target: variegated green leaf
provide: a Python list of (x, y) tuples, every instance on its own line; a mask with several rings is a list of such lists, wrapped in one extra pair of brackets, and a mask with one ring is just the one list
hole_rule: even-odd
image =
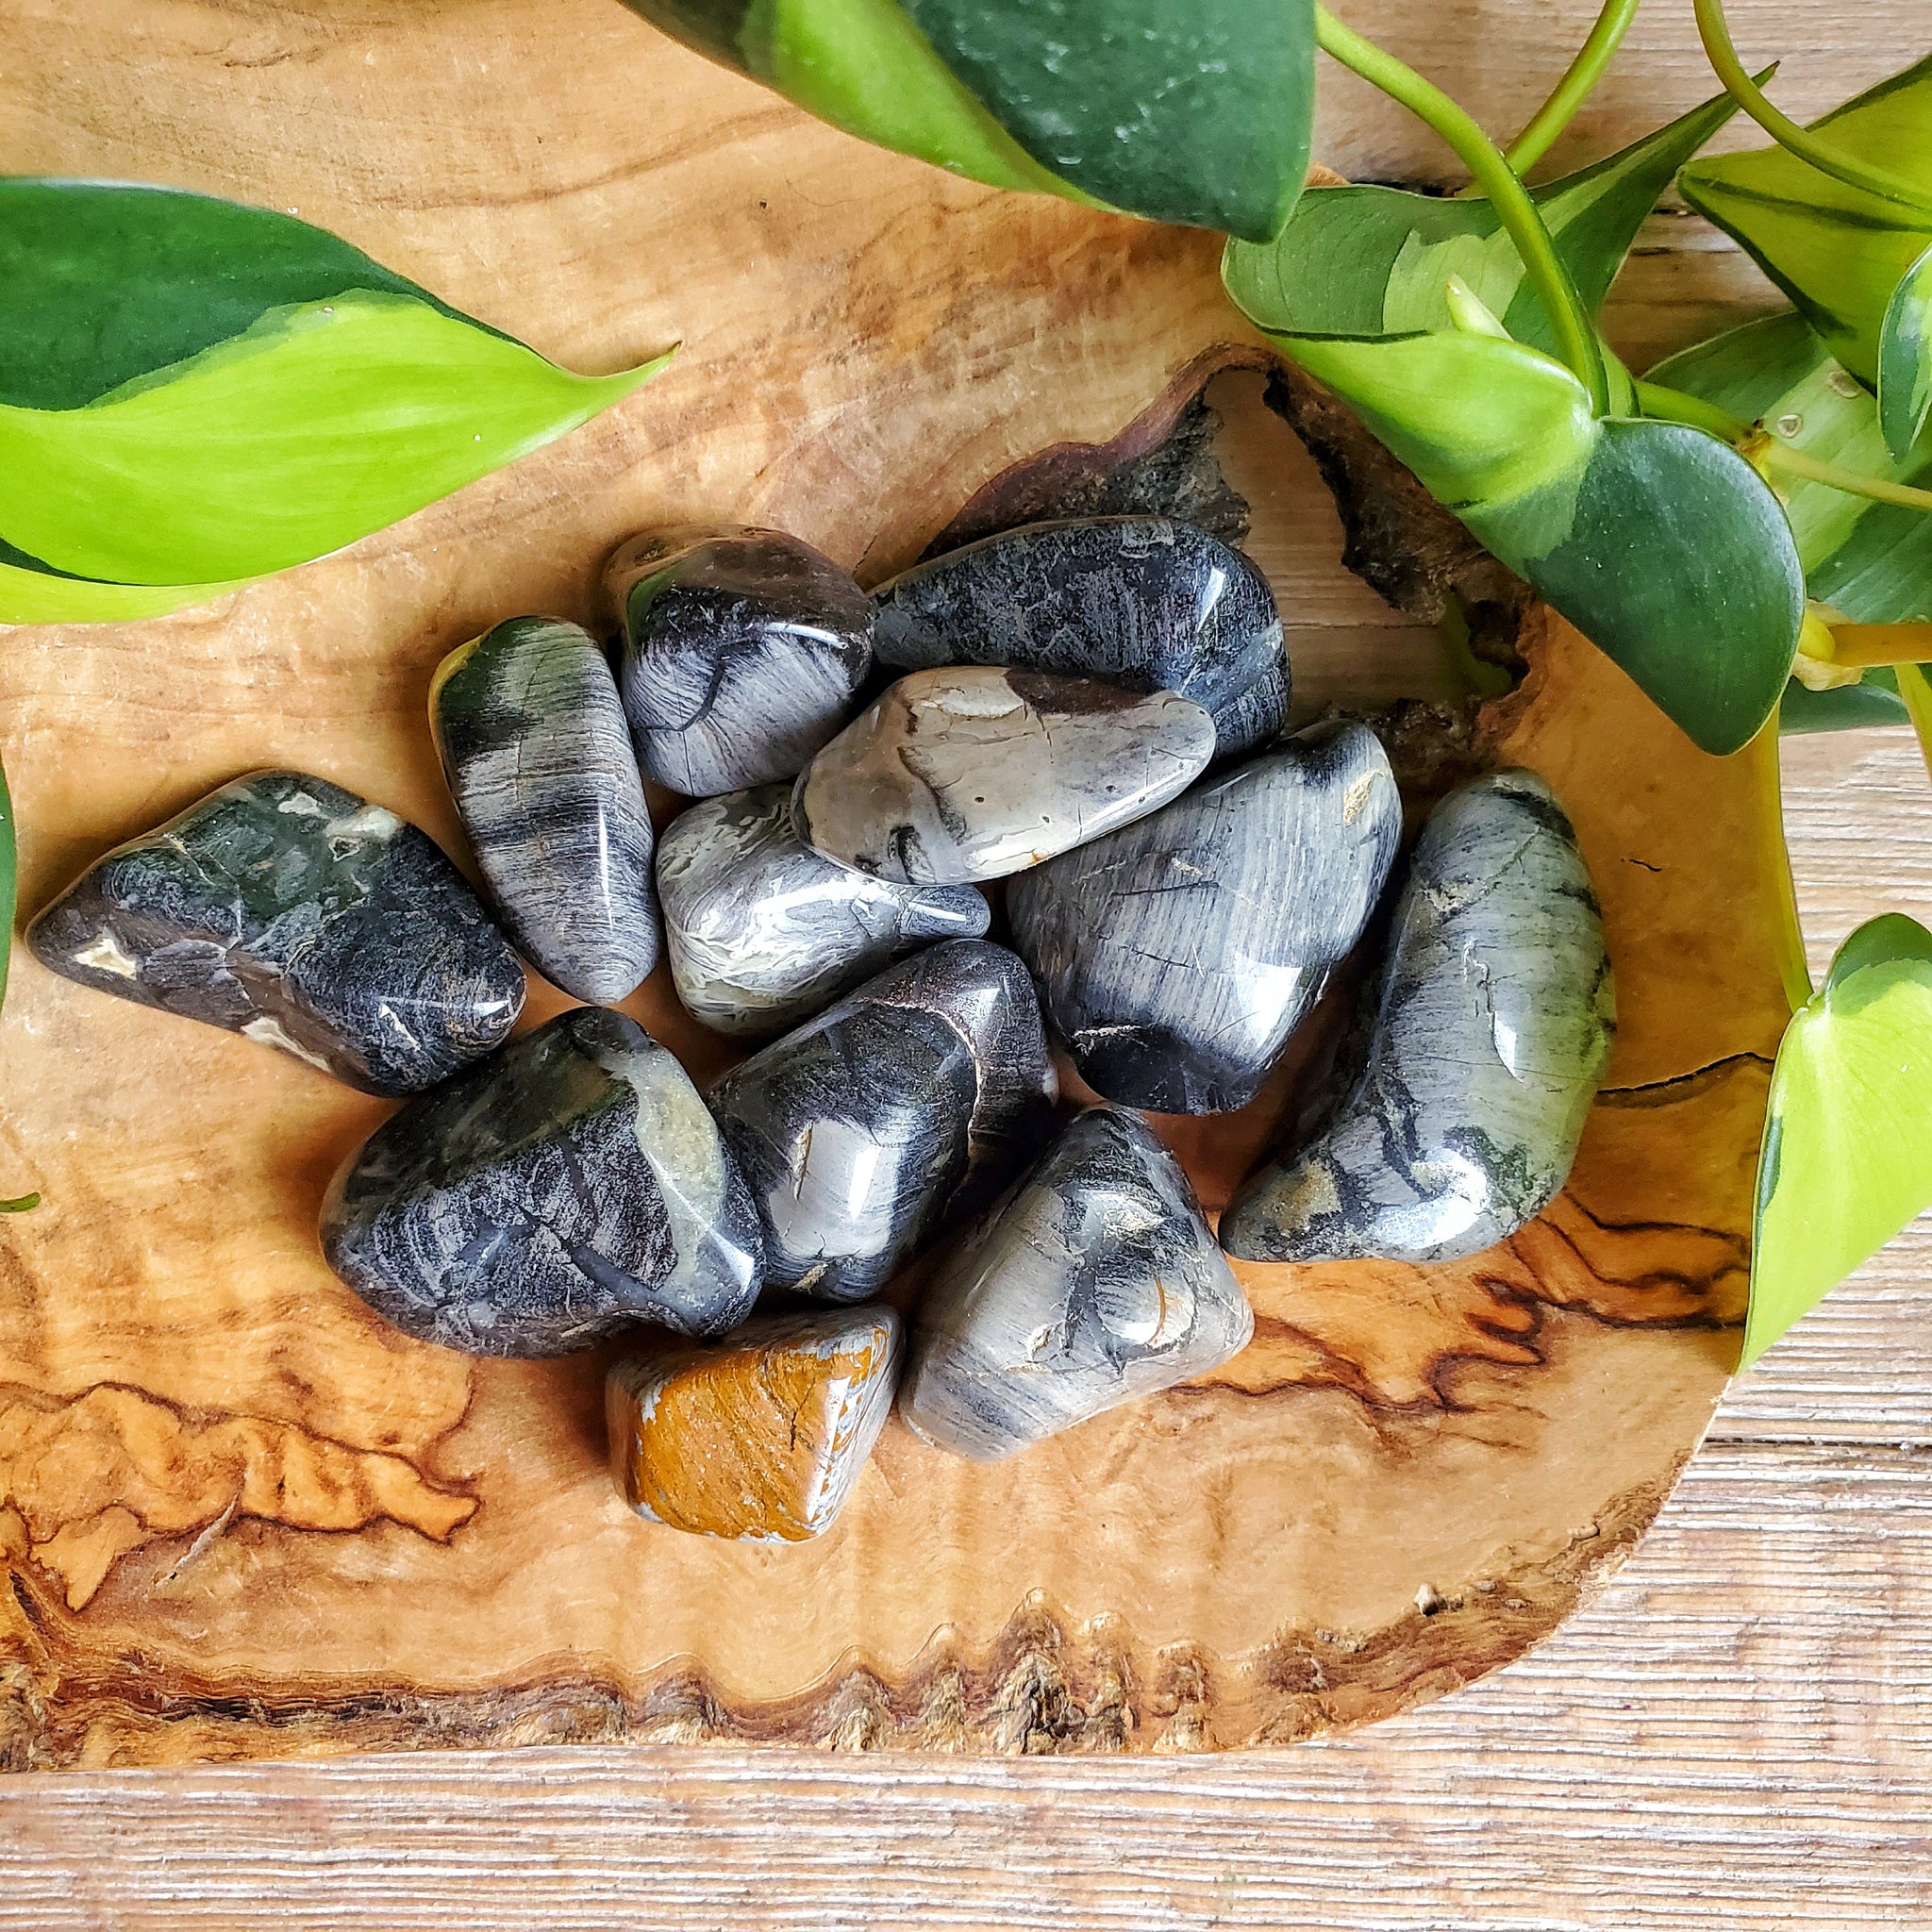
[(1880, 420), (1889, 450), (1896, 458), (1907, 455), (1932, 414), (1932, 245), (1928, 247), (1901, 280), (1888, 307), (1881, 328), (1878, 355), (1877, 398)]
[(0, 184), (0, 622), (107, 621), (171, 609), (344, 546), (551, 440), (637, 388), (664, 359), (606, 378), (578, 377), (443, 304), (331, 236), (288, 217), (195, 195), (125, 185), (12, 179)]
[[(1790, 296), (1836, 358), (1869, 387), (1878, 382), (1880, 335), (1895, 290), (1932, 242), (1932, 215), (1840, 182), (1778, 146), (1704, 159), (1684, 169), (1679, 185), (1690, 205), (1734, 236)], [(1811, 125), (1840, 151), (1932, 194), (1932, 58), (1927, 58)]]
[(1753, 1361), (1831, 1289), (1932, 1202), (1932, 935), (1911, 919), (1890, 914), (1855, 931), (1840, 951), (1824, 987), (1794, 1016), (1777, 1053), (1758, 1174), (1751, 1288), (1743, 1361)]
[(1314, 0), (628, 0), (633, 8), (678, 39), (765, 83), (848, 132), (995, 186), (1058, 192), (1145, 215), (1263, 239), (1277, 231), (1292, 208), (1306, 174), (1314, 92)]

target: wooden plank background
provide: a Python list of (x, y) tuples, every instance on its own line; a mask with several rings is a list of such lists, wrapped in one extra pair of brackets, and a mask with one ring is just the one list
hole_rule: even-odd
[[(730, 1750), (546, 1751), (21, 1778), (0, 1784), (0, 1932), (147, 1927), (593, 1928), (1042, 1928), (1374, 1927), (1379, 1932), (1549, 1932), (1620, 1924), (1664, 1932), (1925, 1925), (1932, 1902), (1932, 1221), (1903, 1237), (1738, 1385), (1646, 1544), (1600, 1602), (1539, 1652), (1473, 1689), (1364, 1734), (1283, 1753), (1162, 1761), (887, 1759)], [(1819, 960), (1858, 919), (1892, 908), (1932, 918), (1932, 788), (1910, 739), (1885, 732), (1788, 745), (1788, 814), (1808, 925)], [(1353, 12), (1502, 125), (1522, 118), (1594, 8), (1576, 0), (1387, 0)], [(1812, 113), (1932, 42), (1932, 6), (1742, 0), (1731, 9), (1746, 55), (1795, 52), (1782, 97)], [(1724, 304), (1767, 300), (1747, 267), (1692, 222), (1658, 217), (1624, 282), (1614, 332), (1632, 361), (1706, 331)], [(1566, 145), (1587, 155), (1705, 92), (1685, 3), (1654, 0), (1612, 83)], [(62, 80), (20, 96), (7, 161), (21, 167), (104, 108), (85, 84), (96, 59), (134, 92), (143, 58), (138, 37), (79, 47)], [(1324, 150), (1360, 175), (1430, 173), (1441, 158), (1343, 88), (1330, 90)], [(276, 57), (280, 8), (225, 0), (204, 14), (246, 20), (251, 68)], [(126, 173), (178, 174), (134, 140)], [(376, 16), (350, 4), (337, 33)]]

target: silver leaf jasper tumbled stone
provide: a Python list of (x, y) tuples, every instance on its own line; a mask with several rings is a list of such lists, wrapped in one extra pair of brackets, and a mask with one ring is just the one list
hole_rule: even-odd
[(799, 778), (793, 808), (800, 832), (817, 851), (872, 875), (904, 883), (943, 885), (995, 878), (1018, 872), (1154, 810), (1185, 789), (1212, 758), (1214, 722), (1201, 706), (1165, 691), (1139, 696), (1099, 681), (994, 668), (966, 667), (924, 672), (901, 679), (818, 755)]
[(907, 952), (942, 939), (983, 937), (991, 917), (985, 897), (974, 887), (916, 888), (890, 884), (837, 864), (804, 845), (793, 825), (789, 784), (732, 793), (694, 805), (667, 827), (658, 848), (658, 877), (674, 982), (682, 1003), (696, 1019), (723, 1033), (748, 1039), (774, 1034), (808, 1018)]
[(1569, 821), (1545, 784), (1531, 773), (1507, 770), (1452, 791), (1428, 819), (1413, 856), (1378, 987), (1365, 1070), (1329, 1121), (1304, 1148), (1269, 1162), (1249, 1181), (1221, 1220), (1220, 1238), (1230, 1253), (1251, 1260), (1302, 1262), (1375, 1257), (1423, 1263), (1463, 1258), (1507, 1239), (1543, 1209), (1565, 1183), (1612, 1043), (1615, 998), (1598, 904)]

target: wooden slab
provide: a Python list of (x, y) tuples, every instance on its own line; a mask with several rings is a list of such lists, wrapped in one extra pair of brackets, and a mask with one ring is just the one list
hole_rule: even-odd
[[(1735, 1354), (1757, 1125), (1783, 1002), (1748, 933), (1768, 921), (1780, 881), (1756, 841), (1766, 771), (1701, 758), (1574, 635), (1531, 611), (1520, 631), (1527, 678), (1456, 740), (1456, 758), (1540, 769), (1574, 815), (1607, 907), (1625, 1027), (1571, 1190), (1509, 1248), (1450, 1269), (1253, 1270), (1257, 1343), (1219, 1375), (989, 1471), (947, 1460), (891, 1428), (839, 1528), (802, 1551), (720, 1547), (638, 1524), (617, 1505), (600, 1460), (596, 1361), (475, 1364), (387, 1331), (322, 1266), (311, 1225), (327, 1173), (382, 1110), (241, 1041), (88, 994), (23, 961), (0, 1027), (0, 1178), (47, 1204), (0, 1227), (0, 1538), (13, 1588), (0, 1602), (0, 1749), (19, 1766), (579, 1739), (746, 1737), (1011, 1750), (1196, 1748), (1297, 1738), (1403, 1708), (1519, 1654), (1592, 1591), (1641, 1533), (1702, 1430)], [(0, 738), (23, 822), (23, 899), (32, 908), (101, 849), (250, 765), (298, 763), (388, 803), (459, 850), (428, 743), (423, 697), (441, 654), (512, 609), (582, 614), (603, 549), (638, 525), (722, 515), (791, 526), (872, 576), (911, 557), (1009, 467), (1052, 442), (1108, 443), (1218, 363), (1258, 359), (1218, 291), (1211, 240), (987, 192), (852, 143), (658, 40), (614, 8), (425, 4), (403, 24), (339, 6), (284, 19), (165, 0), (138, 18), (176, 58), (155, 73), (112, 61), (139, 126), (182, 129), (178, 172), (121, 153), (95, 99), (62, 122), (60, 58), (87, 11), (29, 0), (29, 59), (4, 97), (17, 165), (84, 166), (222, 186), (310, 213), (549, 351), (603, 367), (683, 337), (674, 371), (572, 440), (352, 551), (197, 613), (120, 629), (14, 631), (0, 644)], [(1428, 637), (1340, 568), (1342, 535), (1311, 465), (1252, 394), (1241, 444), (1307, 700), (1444, 691)], [(1373, 515), (1357, 536), (1422, 615), (1446, 581), (1495, 595), (1494, 575), (1311, 397), (1279, 395)], [(727, 1058), (654, 983), (633, 1008), (706, 1076)], [(509, 109), (576, 90), (598, 109), (561, 130)], [(1234, 1176), (1207, 1141), (1189, 1148), (1212, 1206)], [(187, 134), (229, 95), (217, 165)], [(522, 69), (481, 114), (472, 83), (507, 58)], [(487, 237), (491, 269), (437, 277)], [(444, 200), (427, 158), (455, 143)], [(325, 204), (268, 191), (294, 174)]]

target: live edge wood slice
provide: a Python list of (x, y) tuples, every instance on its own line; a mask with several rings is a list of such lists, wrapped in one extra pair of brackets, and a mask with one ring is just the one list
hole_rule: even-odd
[[(472, 1361), (390, 1331), (323, 1266), (312, 1227), (327, 1175), (384, 1108), (248, 1042), (84, 992), (19, 956), (0, 1033), (0, 1192), (42, 1191), (40, 1210), (0, 1222), (0, 1758), (17, 1768), (630, 1738), (1016, 1751), (1200, 1749), (1291, 1740), (1399, 1711), (1515, 1657), (1594, 1592), (1642, 1533), (1701, 1435), (1737, 1355), (1757, 1126), (1784, 1005), (1767, 944), (1783, 882), (1759, 836), (1773, 774), (1755, 753), (1721, 763), (1695, 752), (1609, 664), (1503, 575), (1320, 395), (1289, 380), (1220, 296), (1212, 239), (984, 192), (845, 141), (675, 50), (633, 89), (626, 139), (679, 158), (674, 197), (611, 263), (678, 262), (683, 352), (672, 373), (566, 442), (365, 545), (206, 609), (136, 626), (11, 632), (0, 646), (0, 736), (22, 822), (23, 907), (32, 910), (94, 854), (246, 768), (298, 764), (386, 803), (463, 854), (426, 732), (425, 691), (441, 655), (495, 617), (528, 608), (582, 618), (607, 545), (641, 525), (722, 516), (793, 528), (874, 578), (940, 538), (1176, 475), (1206, 513), (1244, 514), (1286, 608), (1305, 713), (1441, 689), (1423, 625), (1454, 589), (1524, 673), (1512, 693), (1476, 708), (1407, 704), (1386, 718), (1416, 799), (1478, 766), (1525, 764), (1546, 776), (1573, 816), (1604, 902), (1623, 1014), (1617, 1054), (1569, 1189), (1507, 1247), (1457, 1266), (1246, 1269), (1257, 1337), (1224, 1371), (989, 1468), (928, 1451), (894, 1422), (833, 1532), (806, 1547), (738, 1547), (641, 1524), (619, 1504), (603, 1461), (600, 1356), (538, 1364)], [(1285, 1083), (1242, 1117), (1161, 1124), (1218, 1209), (1286, 1097)], [(629, 1007), (707, 1079), (729, 1052), (679, 1013), (661, 973)], [(1291, 422), (1341, 497), (1351, 559), (1407, 616), (1341, 568), (1343, 530)]]

